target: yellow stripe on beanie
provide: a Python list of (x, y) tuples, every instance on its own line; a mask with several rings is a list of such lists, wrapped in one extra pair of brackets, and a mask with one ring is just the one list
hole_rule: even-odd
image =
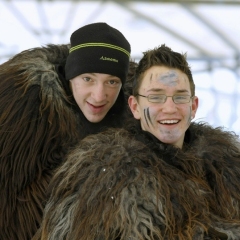
[(70, 53), (81, 48), (88, 47), (105, 47), (110, 48), (121, 51), (127, 55), (129, 58), (130, 56), (130, 52), (129, 52), (123, 48), (120, 47), (115, 45), (104, 43), (83, 43), (85, 44), (80, 44), (70, 48)]

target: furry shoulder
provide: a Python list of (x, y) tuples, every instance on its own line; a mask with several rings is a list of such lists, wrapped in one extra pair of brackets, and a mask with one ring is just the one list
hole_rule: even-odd
[(44, 200), (45, 189), (54, 168), (60, 164), (68, 146), (71, 146), (77, 138), (77, 133), (76, 129), (77, 121), (76, 117), (72, 109), (68, 94), (59, 70), (64, 67), (68, 52), (69, 47), (66, 45), (47, 45), (49, 46), (30, 49), (22, 52), (0, 65), (0, 167), (0, 193), (1, 197), (0, 204), (0, 239), (14, 239), (16, 235), (20, 239), (28, 239), (36, 230), (36, 226), (41, 218), (41, 204)]

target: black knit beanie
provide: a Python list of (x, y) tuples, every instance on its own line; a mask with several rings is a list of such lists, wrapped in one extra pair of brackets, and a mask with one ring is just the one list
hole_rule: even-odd
[(86, 25), (73, 32), (70, 39), (71, 45), (70, 52), (66, 62), (65, 69), (66, 79), (69, 80), (81, 74), (86, 73), (103, 73), (108, 74), (119, 77), (124, 85), (128, 71), (129, 64), (130, 52), (131, 51), (129, 42), (126, 39), (121, 32), (105, 23), (95, 23)]

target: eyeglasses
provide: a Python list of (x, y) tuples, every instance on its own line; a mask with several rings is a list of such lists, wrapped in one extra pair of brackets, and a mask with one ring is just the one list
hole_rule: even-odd
[(189, 101), (194, 97), (187, 95), (179, 95), (167, 96), (163, 94), (151, 94), (147, 96), (141, 95), (142, 94), (137, 94), (137, 96), (139, 96), (147, 98), (149, 102), (156, 103), (165, 103), (168, 97), (171, 97), (174, 103), (179, 104), (183, 104), (191, 102)]

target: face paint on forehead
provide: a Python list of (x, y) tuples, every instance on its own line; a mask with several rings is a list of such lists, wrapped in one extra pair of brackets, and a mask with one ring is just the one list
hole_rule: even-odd
[(176, 71), (172, 70), (171, 70), (167, 73), (163, 74), (158, 77), (157, 81), (159, 81), (165, 85), (168, 86), (175, 86), (177, 85), (179, 81), (178, 79), (178, 75)]
[(149, 78), (149, 84), (151, 84), (153, 79), (153, 75), (152, 72)]
[(153, 74), (151, 74), (150, 79), (150, 83), (152, 80), (152, 78)]

